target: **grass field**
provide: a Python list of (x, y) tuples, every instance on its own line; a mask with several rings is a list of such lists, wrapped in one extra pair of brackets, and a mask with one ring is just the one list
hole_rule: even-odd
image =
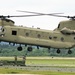
[(36, 74), (49, 75), (75, 75), (75, 73), (65, 72), (57, 72), (45, 71), (34, 71), (22, 70), (16, 69), (4, 68), (0, 68), (0, 73), (3, 74)]
[(75, 67), (75, 58), (69, 58), (63, 57), (65, 58), (59, 57), (53, 57), (55, 58), (47, 57), (28, 57), (26, 63), (28, 65), (33, 65), (37, 66), (35, 65), (39, 66), (37, 65), (42, 66), (51, 66), (64, 67)]
[(0, 68), (0, 74), (36, 74), (49, 75), (75, 75), (75, 73), (69, 72), (57, 72), (53, 71), (55, 72), (51, 71), (31, 71), (18, 69), (6, 68)]
[[(75, 58), (67, 58), (63, 57), (65, 58), (59, 57), (60, 58), (56, 57), (27, 57), (26, 60), (27, 58), (26, 63), (27, 66), (25, 67), (15, 66), (14, 67), (10, 66), (12, 67), (8, 66), (1, 66), (0, 69), (0, 74), (36, 74), (51, 75), (75, 75), (75, 74), (74, 70), (73, 72), (71, 71), (67, 71), (69, 72), (65, 71), (65, 72), (59, 71), (55, 71), (54, 69), (54, 71), (49, 69), (49, 70), (47, 69), (52, 67), (55, 68), (63, 68), (63, 71), (66, 67), (67, 69), (70, 68), (75, 68)], [(6, 58), (8, 57), (0, 57), (0, 60), (14, 60), (14, 58), (12, 57)], [(19, 60), (22, 58), (18, 58)], [(31, 67), (26, 67), (28, 66), (29, 66)]]

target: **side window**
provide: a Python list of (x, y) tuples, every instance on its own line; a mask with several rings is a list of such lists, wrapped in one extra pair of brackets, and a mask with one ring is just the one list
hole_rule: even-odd
[(52, 39), (52, 36), (49, 36), (49, 39)]
[(36, 36), (39, 38), (42, 36), (39, 34)]
[(29, 35), (28, 31), (25, 35), (28, 37)]
[(12, 31), (12, 35), (17, 35), (17, 31), (13, 30)]
[(62, 36), (61, 39), (62, 43), (64, 40), (64, 38)]

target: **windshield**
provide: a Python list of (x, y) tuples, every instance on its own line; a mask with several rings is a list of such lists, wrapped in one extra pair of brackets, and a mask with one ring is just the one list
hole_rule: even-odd
[(2, 32), (2, 26), (0, 26), (0, 32)]
[(58, 30), (60, 28), (60, 24), (58, 24)]

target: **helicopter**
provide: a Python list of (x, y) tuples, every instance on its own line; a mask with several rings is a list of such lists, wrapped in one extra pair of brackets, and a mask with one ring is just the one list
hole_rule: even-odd
[[(37, 49), (39, 49), (39, 47), (45, 47), (49, 49), (49, 51), (51, 47), (52, 48), (57, 49), (57, 53), (60, 53), (61, 52), (60, 49), (69, 49), (68, 52), (68, 54), (71, 54), (72, 53), (71, 48), (75, 46), (75, 16), (64, 16), (58, 15), (56, 15), (60, 13), (57, 13), (47, 14), (34, 12), (26, 11), (19, 11), (21, 12), (32, 13), (35, 15), (25, 15), (9, 16), (10, 15), (6, 16), (1, 15), (0, 18), (0, 41), (9, 42), (9, 44), (12, 43), (14, 44), (12, 45), (19, 44), (19, 48), (18, 46), (17, 49), (18, 51), (22, 51), (22, 47), (21, 44), (24, 44), (25, 46), (29, 45), (27, 48), (28, 51), (32, 51), (33, 50), (32, 46), (37, 46)], [(10, 19), (7, 18), (18, 17), (25, 17), (40, 16), (44, 16), (42, 15), (53, 16), (58, 17), (62, 17), (69, 18), (69, 20), (65, 21), (63, 21), (59, 22), (58, 27), (56, 29), (52, 30), (47, 30), (38, 28), (24, 27), (20, 26), (16, 26), (14, 21)]]

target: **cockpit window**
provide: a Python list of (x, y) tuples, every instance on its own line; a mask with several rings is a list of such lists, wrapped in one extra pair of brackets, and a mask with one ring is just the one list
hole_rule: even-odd
[(60, 28), (60, 24), (58, 24), (58, 28)]
[(0, 26), (0, 32), (2, 32), (2, 26)]
[(13, 23), (15, 22), (9, 19), (3, 19), (7, 22), (11, 22)]
[(6, 30), (3, 28), (2, 31), (3, 32)]

